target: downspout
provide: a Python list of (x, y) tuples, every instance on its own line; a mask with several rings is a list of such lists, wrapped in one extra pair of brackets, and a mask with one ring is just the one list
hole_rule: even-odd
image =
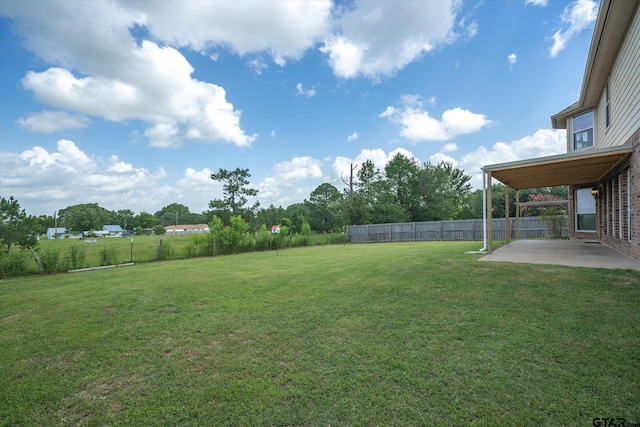
[(482, 168), (483, 182), (483, 240), (484, 246), (477, 252), (486, 252), (487, 248), (487, 216), (486, 183), (486, 174), (483, 166)]
[(487, 233), (487, 200), (486, 193), (487, 195), (486, 186), (486, 174), (483, 166), (482, 170), (483, 176), (483, 235), (484, 247), (476, 251), (469, 251), (465, 253), (476, 254), (480, 253), (486, 254), (488, 245), (487, 238), (488, 234)]

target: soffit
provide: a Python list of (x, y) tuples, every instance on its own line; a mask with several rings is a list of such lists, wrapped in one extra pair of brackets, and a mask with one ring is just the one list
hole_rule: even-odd
[(491, 172), (492, 177), (506, 185), (517, 190), (541, 187), (547, 187), (565, 185), (581, 185), (590, 186), (595, 185), (609, 172), (631, 155), (632, 149), (630, 145), (626, 144), (622, 146), (597, 150), (589, 150), (589, 154), (583, 152), (578, 155), (571, 153), (517, 162), (498, 164), (487, 166), (483, 170)]

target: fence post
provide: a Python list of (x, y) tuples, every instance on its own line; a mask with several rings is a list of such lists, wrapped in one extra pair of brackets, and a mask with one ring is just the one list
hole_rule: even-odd
[(161, 260), (162, 250), (163, 239), (160, 239), (157, 258), (159, 260)]

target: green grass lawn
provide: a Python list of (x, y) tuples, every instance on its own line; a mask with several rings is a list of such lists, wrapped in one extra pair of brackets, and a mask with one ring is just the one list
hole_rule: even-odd
[(590, 426), (595, 417), (618, 417), (640, 424), (640, 274), (631, 271), (483, 262), (463, 251), (477, 249), (478, 242), (435, 242), (320, 246), (280, 251), (154, 263), (81, 273), (0, 280), (0, 425), (297, 425), (559, 425)]

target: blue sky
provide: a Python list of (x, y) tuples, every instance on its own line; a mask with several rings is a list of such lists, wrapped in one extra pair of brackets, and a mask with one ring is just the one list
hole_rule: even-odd
[(30, 215), (48, 214), (76, 203), (98, 203), (109, 210), (128, 209), (153, 213), (169, 203), (183, 203), (196, 213), (206, 209), (210, 200), (222, 197), (221, 185), (209, 177), (220, 169), (248, 168), (261, 205), (285, 206), (308, 199), (311, 190), (325, 181), (343, 189), (341, 177), (348, 174), (350, 164), (370, 159), (381, 169), (397, 151), (423, 162), (451, 161), (472, 177), (473, 188), (482, 188), (482, 165), (567, 152), (565, 131), (551, 129), (550, 116), (577, 101), (598, 6), (591, 0), (566, 1), (522, 0), (498, 1), (300, 1), (132, 2), (7, 0), (0, 3), (0, 196), (15, 196)]

